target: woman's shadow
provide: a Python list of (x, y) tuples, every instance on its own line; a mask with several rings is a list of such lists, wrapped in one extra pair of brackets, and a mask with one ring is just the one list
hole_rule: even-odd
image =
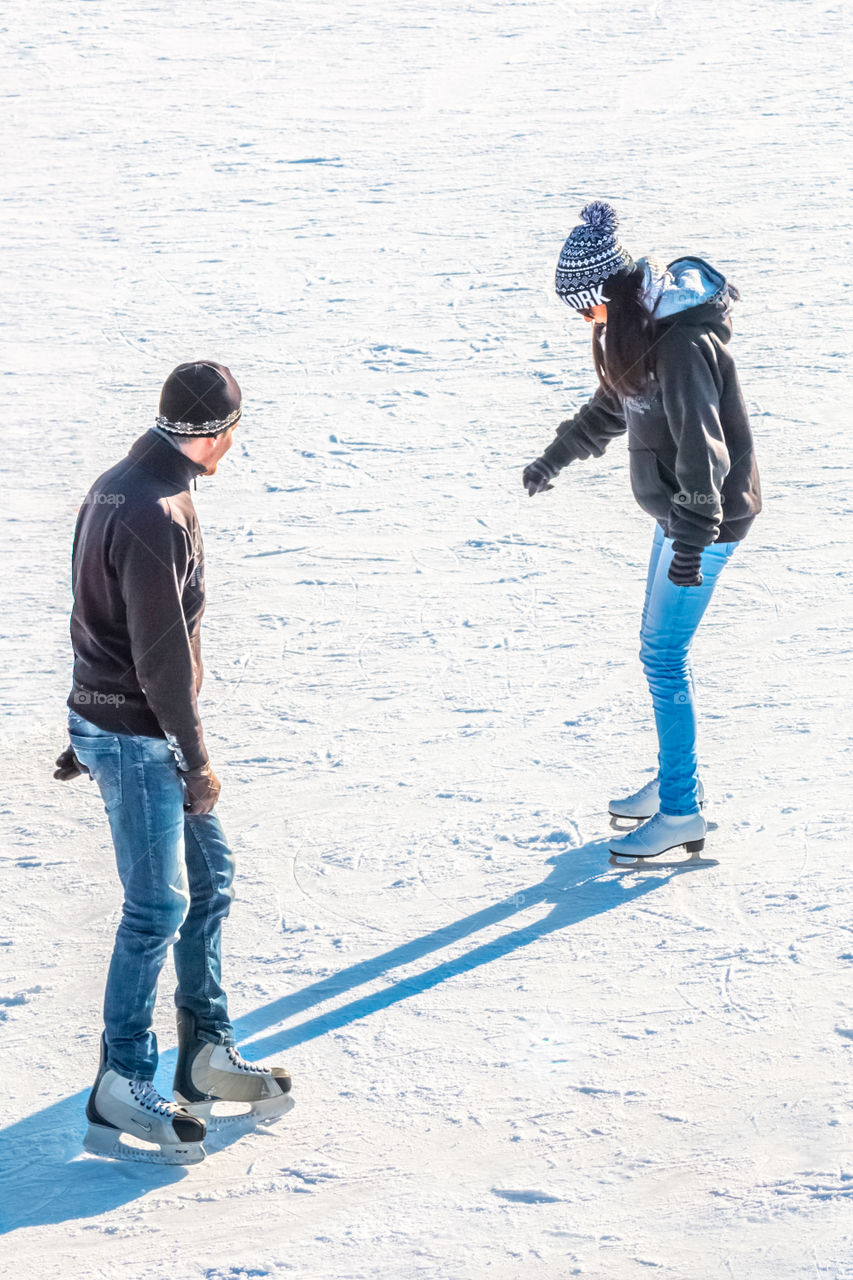
[[(376, 1013), (452, 978), (505, 956), (544, 937), (634, 900), (659, 888), (681, 872), (679, 868), (608, 867), (607, 841), (596, 841), (548, 858), (552, 870), (543, 881), (523, 888), (496, 903), (270, 1003), (240, 1019), (235, 1026), (239, 1042), (252, 1038), (251, 1058), (269, 1056)], [(100, 1215), (157, 1187), (164, 1187), (187, 1176), (184, 1168), (95, 1159), (80, 1155), (88, 1087), (0, 1131), (0, 1232)], [(548, 913), (462, 954), (287, 1028), (260, 1034), (292, 1017), (372, 981), (542, 904), (552, 906)], [(210, 1134), (205, 1146), (210, 1154), (238, 1139), (247, 1129), (239, 1124)], [(163, 1092), (169, 1093), (175, 1058), (174, 1050), (162, 1054), (157, 1077)]]

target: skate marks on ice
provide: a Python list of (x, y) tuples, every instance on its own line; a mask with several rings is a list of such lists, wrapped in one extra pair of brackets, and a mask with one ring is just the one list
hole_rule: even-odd
[[(547, 859), (553, 870), (541, 882), (519, 887), (499, 901), (345, 969), (267, 1005), (238, 1021), (236, 1028), (240, 1041), (249, 1040), (254, 1057), (267, 1057), (336, 1030), (430, 990), (444, 982), (502, 958), (541, 939), (610, 910), (635, 902), (637, 898), (666, 885), (674, 874), (657, 874), (624, 882), (606, 870), (606, 842), (593, 841)], [(385, 983), (382, 988), (330, 1009), (292, 1027), (275, 1030), (262, 1037), (259, 1033), (377, 980)], [(518, 917), (519, 926), (461, 953), (458, 944)], [(452, 949), (456, 955), (418, 973), (408, 972), (410, 966), (443, 949)], [(408, 971), (395, 982), (388, 982), (388, 973), (394, 970)], [(528, 914), (542, 908), (547, 910), (530, 921)]]
[[(550, 857), (551, 870), (544, 880), (516, 890), (505, 899), (309, 985), (240, 1018), (234, 1026), (240, 1043), (251, 1038), (252, 1057), (256, 1060), (337, 1030), (507, 955), (542, 938), (607, 911), (624, 906), (666, 884), (672, 876), (658, 875), (634, 879), (629, 890), (615, 877), (602, 870), (606, 842), (592, 842)], [(183, 1168), (80, 1158), (88, 1087), (0, 1131), (0, 1231), (98, 1216), (188, 1175)], [(544, 916), (452, 958), (291, 1027), (272, 1030), (288, 1019), (376, 980), (387, 981), (388, 971), (409, 966), (430, 955), (526, 913), (533, 907), (550, 908)], [(205, 1141), (208, 1157), (258, 1126), (243, 1116), (213, 1127)], [(176, 1051), (163, 1052), (157, 1077), (167, 1082), (175, 1066)]]
[[(505, 893), (499, 900), (325, 978), (243, 1017), (236, 1028), (241, 1041), (254, 1036), (252, 1056), (258, 1058), (290, 1044), (299, 1044), (361, 1019), (517, 950), (538, 939), (635, 899), (673, 880), (682, 868), (668, 869), (655, 861), (624, 876), (606, 870), (606, 840), (571, 847), (577, 835), (566, 830), (536, 835), (523, 843), (533, 851), (560, 850), (550, 860), (551, 872), (540, 882)], [(189, 1175), (182, 1170), (139, 1166), (116, 1166), (113, 1162), (78, 1159), (87, 1089), (0, 1131), (0, 1230), (97, 1216)], [(285, 1020), (374, 981), (386, 982), (389, 971), (403, 969), (444, 948), (457, 948), (469, 938), (511, 921), (523, 922), (520, 927), (416, 975), (407, 974), (378, 995), (367, 994), (341, 1007), (326, 1011), (294, 1027), (278, 1029)], [(210, 1154), (243, 1135), (239, 1124), (232, 1135), (213, 1133), (207, 1143)], [(174, 1051), (162, 1055), (163, 1080), (174, 1066)], [(763, 830), (761, 839), (778, 844), (777, 830)], [(544, 908), (548, 914), (530, 923), (526, 912)], [(767, 887), (763, 880), (759, 886), (763, 903)]]
[[(634, 880), (630, 890), (602, 869), (606, 844), (595, 841), (549, 858), (552, 869), (543, 881), (520, 888), (499, 902), (345, 969), (265, 1006), (237, 1021), (235, 1028), (240, 1043), (251, 1037), (252, 1058), (256, 1060), (341, 1028), (501, 958), (544, 937), (602, 913), (635, 902), (637, 898), (665, 885), (671, 877), (663, 874)], [(181, 1167), (81, 1159), (87, 1088), (0, 1131), (0, 1231), (7, 1232), (22, 1226), (33, 1226), (98, 1216), (188, 1175)], [(269, 1031), (288, 1019), (378, 979), (387, 982), (387, 974), (528, 912), (533, 907), (550, 908), (546, 915), (413, 976), (409, 976), (292, 1027)], [(224, 1148), (258, 1123), (239, 1117), (214, 1127), (204, 1142), (209, 1154)], [(163, 1052), (157, 1076), (164, 1081), (171, 1078), (177, 1051)]]
[(85, 1106), (90, 1091), (87, 1087), (0, 1131), (0, 1233), (6, 1234), (21, 1228), (67, 1222), (94, 1217), (117, 1208), (154, 1190), (164, 1189), (188, 1176), (186, 1166), (117, 1161), (85, 1156), (82, 1144), (86, 1127)]
[[(120, 1140), (132, 1150), (120, 1158), (94, 1157), (84, 1151), (83, 1139), (87, 1126), (85, 1112), (89, 1086), (0, 1131), (0, 1235), (22, 1228), (93, 1218), (123, 1206), (152, 1191), (168, 1187), (189, 1176), (191, 1165), (165, 1163), (150, 1157), (154, 1149), (132, 1134)], [(290, 1104), (271, 1116), (257, 1116), (249, 1112), (214, 1114), (203, 1144), (208, 1159), (248, 1134), (260, 1130), (273, 1133), (277, 1122), (295, 1106), (291, 1097)], [(161, 1052), (157, 1075), (166, 1090), (176, 1065), (177, 1049)]]
[[(853, 1172), (835, 1170), (829, 1171), (806, 1170), (791, 1178), (776, 1180), (759, 1184), (756, 1188), (755, 1203), (750, 1208), (758, 1209), (766, 1206), (768, 1197), (776, 1197), (783, 1201), (794, 1203), (800, 1202), (804, 1206), (810, 1201), (844, 1200), (853, 1202)], [(743, 1204), (743, 1194), (739, 1191), (737, 1195), (724, 1190), (711, 1193), (721, 1199), (731, 1199)]]
[[(559, 850), (550, 860), (551, 872), (540, 882), (505, 893), (499, 900), (363, 961), (246, 1015), (237, 1025), (239, 1039), (255, 1036), (252, 1057), (266, 1056), (288, 1044), (300, 1044), (379, 1011), (519, 949), (536, 940), (635, 899), (674, 878), (684, 867), (670, 869), (653, 859), (647, 866), (619, 868), (619, 874), (606, 870), (606, 840), (572, 846), (578, 837), (574, 831), (554, 831), (524, 841), (532, 853)], [(88, 1088), (0, 1131), (0, 1230), (94, 1217), (189, 1175), (181, 1169), (117, 1165), (113, 1162), (78, 1158), (85, 1121), (83, 1114)], [(295, 1027), (277, 1029), (283, 1021), (375, 981), (386, 981), (389, 971), (403, 969), (442, 949), (454, 947), (487, 930), (513, 921), (522, 923), (514, 930), (416, 975), (407, 974), (378, 995), (367, 994), (340, 1007), (325, 1011)], [(205, 1143), (210, 1155), (243, 1136), (244, 1127), (236, 1124), (232, 1133), (212, 1133)], [(749, 845), (778, 846), (782, 820), (749, 836)], [(809, 861), (794, 856), (792, 867), (786, 867), (785, 889), (803, 879)], [(756, 885), (756, 910), (766, 911), (768, 886), (763, 875)], [(164, 1082), (174, 1066), (174, 1051), (162, 1054), (161, 1070)], [(741, 889), (753, 865), (736, 868), (735, 878)], [(531, 923), (526, 912), (544, 908), (547, 914)], [(743, 844), (743, 834), (734, 833), (734, 845)]]

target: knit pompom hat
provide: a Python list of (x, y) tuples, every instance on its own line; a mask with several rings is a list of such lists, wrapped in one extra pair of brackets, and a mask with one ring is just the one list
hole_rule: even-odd
[(611, 205), (602, 201), (593, 201), (581, 211), (582, 223), (572, 229), (562, 248), (556, 271), (555, 285), (558, 296), (569, 305), (577, 309), (588, 308), (600, 300), (601, 290), (592, 289), (611, 276), (631, 270), (636, 263), (616, 239), (617, 216)]
[(199, 361), (181, 364), (168, 376), (162, 388), (156, 425), (165, 431), (176, 435), (206, 437), (219, 435), (236, 423), (241, 414), (242, 398), (239, 386), (228, 368), (213, 361)]

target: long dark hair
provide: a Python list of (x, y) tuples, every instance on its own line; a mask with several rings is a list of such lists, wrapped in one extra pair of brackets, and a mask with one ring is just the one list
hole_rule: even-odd
[[(641, 300), (644, 273), (642, 267), (635, 267), (631, 271), (610, 277), (604, 282), (603, 291), (608, 300), (606, 325), (595, 324), (593, 335), (593, 355), (596, 372), (602, 387), (622, 397), (637, 395), (642, 392), (654, 370), (653, 350), (656, 326)], [(602, 327), (605, 335), (605, 348), (600, 341)]]

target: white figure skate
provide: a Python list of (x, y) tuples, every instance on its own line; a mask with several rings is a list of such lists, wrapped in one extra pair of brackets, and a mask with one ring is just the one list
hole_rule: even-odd
[(704, 818), (700, 813), (685, 815), (667, 815), (657, 812), (650, 819), (618, 839), (611, 839), (609, 847), (611, 859), (626, 858), (642, 860), (654, 858), (682, 845), (691, 856), (691, 861), (700, 862), (705, 861), (698, 856), (704, 848), (707, 826)]
[[(659, 811), (659, 784), (657, 776), (634, 793), (624, 798), (614, 799), (609, 802), (609, 812), (611, 820), (611, 827), (618, 830), (632, 830), (632, 826), (618, 826), (620, 820), (637, 823), (649, 818)], [(701, 808), (704, 802), (704, 788), (700, 779), (697, 783), (697, 795), (698, 802)]]

